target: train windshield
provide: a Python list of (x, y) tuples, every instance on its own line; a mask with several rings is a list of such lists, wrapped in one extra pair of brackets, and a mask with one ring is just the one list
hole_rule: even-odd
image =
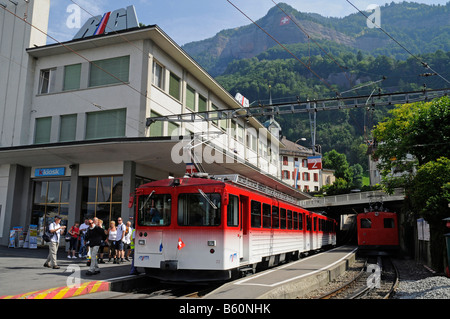
[(172, 200), (170, 194), (156, 194), (152, 193), (148, 195), (144, 195), (139, 197), (138, 215), (138, 225), (143, 226), (166, 226), (170, 225), (171, 221), (171, 206)]
[(190, 193), (180, 194), (178, 198), (178, 225), (183, 226), (219, 226), (221, 223), (221, 195), (217, 193), (204, 193), (203, 191), (198, 193)]

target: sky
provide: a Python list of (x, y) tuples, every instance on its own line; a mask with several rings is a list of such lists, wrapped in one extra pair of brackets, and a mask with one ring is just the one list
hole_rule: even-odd
[[(252, 23), (226, 0), (93, 0), (51, 0), (50, 18), (48, 34), (61, 42), (71, 40), (81, 26), (93, 15), (102, 15), (106, 12), (134, 5), (139, 22), (149, 25), (156, 24), (179, 45), (212, 37), (221, 30), (228, 29)], [(229, 0), (254, 20), (263, 17), (276, 3), (283, 2), (288, 4), (299, 11), (317, 13), (329, 17), (344, 17), (357, 11), (345, 0)], [(364, 10), (371, 4), (383, 5), (392, 1), (380, 0), (350, 0), (359, 9)], [(415, 2), (430, 4), (445, 4), (448, 0), (421, 0)], [(48, 42), (53, 43), (53, 39)]]

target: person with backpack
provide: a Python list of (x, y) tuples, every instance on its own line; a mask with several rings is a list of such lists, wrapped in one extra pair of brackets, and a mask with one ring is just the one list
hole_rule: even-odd
[(86, 233), (86, 245), (90, 247), (91, 258), (90, 267), (86, 274), (87, 275), (94, 275), (100, 273), (98, 265), (97, 254), (102, 241), (106, 239), (106, 235), (103, 229), (94, 223), (94, 222), (91, 218), (89, 221), (89, 227)]
[(60, 235), (64, 233), (65, 226), (60, 225), (61, 220), (61, 216), (54, 216), (54, 222), (49, 225), (50, 240), (49, 243), (49, 254), (45, 263), (44, 262), (44, 267), (56, 269), (61, 269), (57, 264), (57, 254), (59, 246)]

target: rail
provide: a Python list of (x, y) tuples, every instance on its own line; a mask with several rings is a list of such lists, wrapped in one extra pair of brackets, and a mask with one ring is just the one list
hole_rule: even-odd
[(299, 206), (306, 208), (319, 207), (336, 206), (350, 204), (362, 204), (371, 202), (371, 197), (382, 197), (383, 202), (389, 201), (393, 201), (402, 200), (404, 197), (404, 188), (395, 188), (393, 194), (388, 194), (381, 190), (355, 193), (338, 195), (322, 197), (312, 198), (314, 199), (303, 200), (299, 202)]

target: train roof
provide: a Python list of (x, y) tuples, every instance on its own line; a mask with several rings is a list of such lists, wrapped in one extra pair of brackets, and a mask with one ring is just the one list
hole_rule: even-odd
[(224, 185), (224, 182), (216, 179), (207, 178), (193, 177), (185, 177), (181, 178), (172, 178), (161, 180), (155, 181), (139, 186), (139, 188), (163, 187), (175, 186), (178, 183), (179, 186), (187, 186), (210, 185)]

